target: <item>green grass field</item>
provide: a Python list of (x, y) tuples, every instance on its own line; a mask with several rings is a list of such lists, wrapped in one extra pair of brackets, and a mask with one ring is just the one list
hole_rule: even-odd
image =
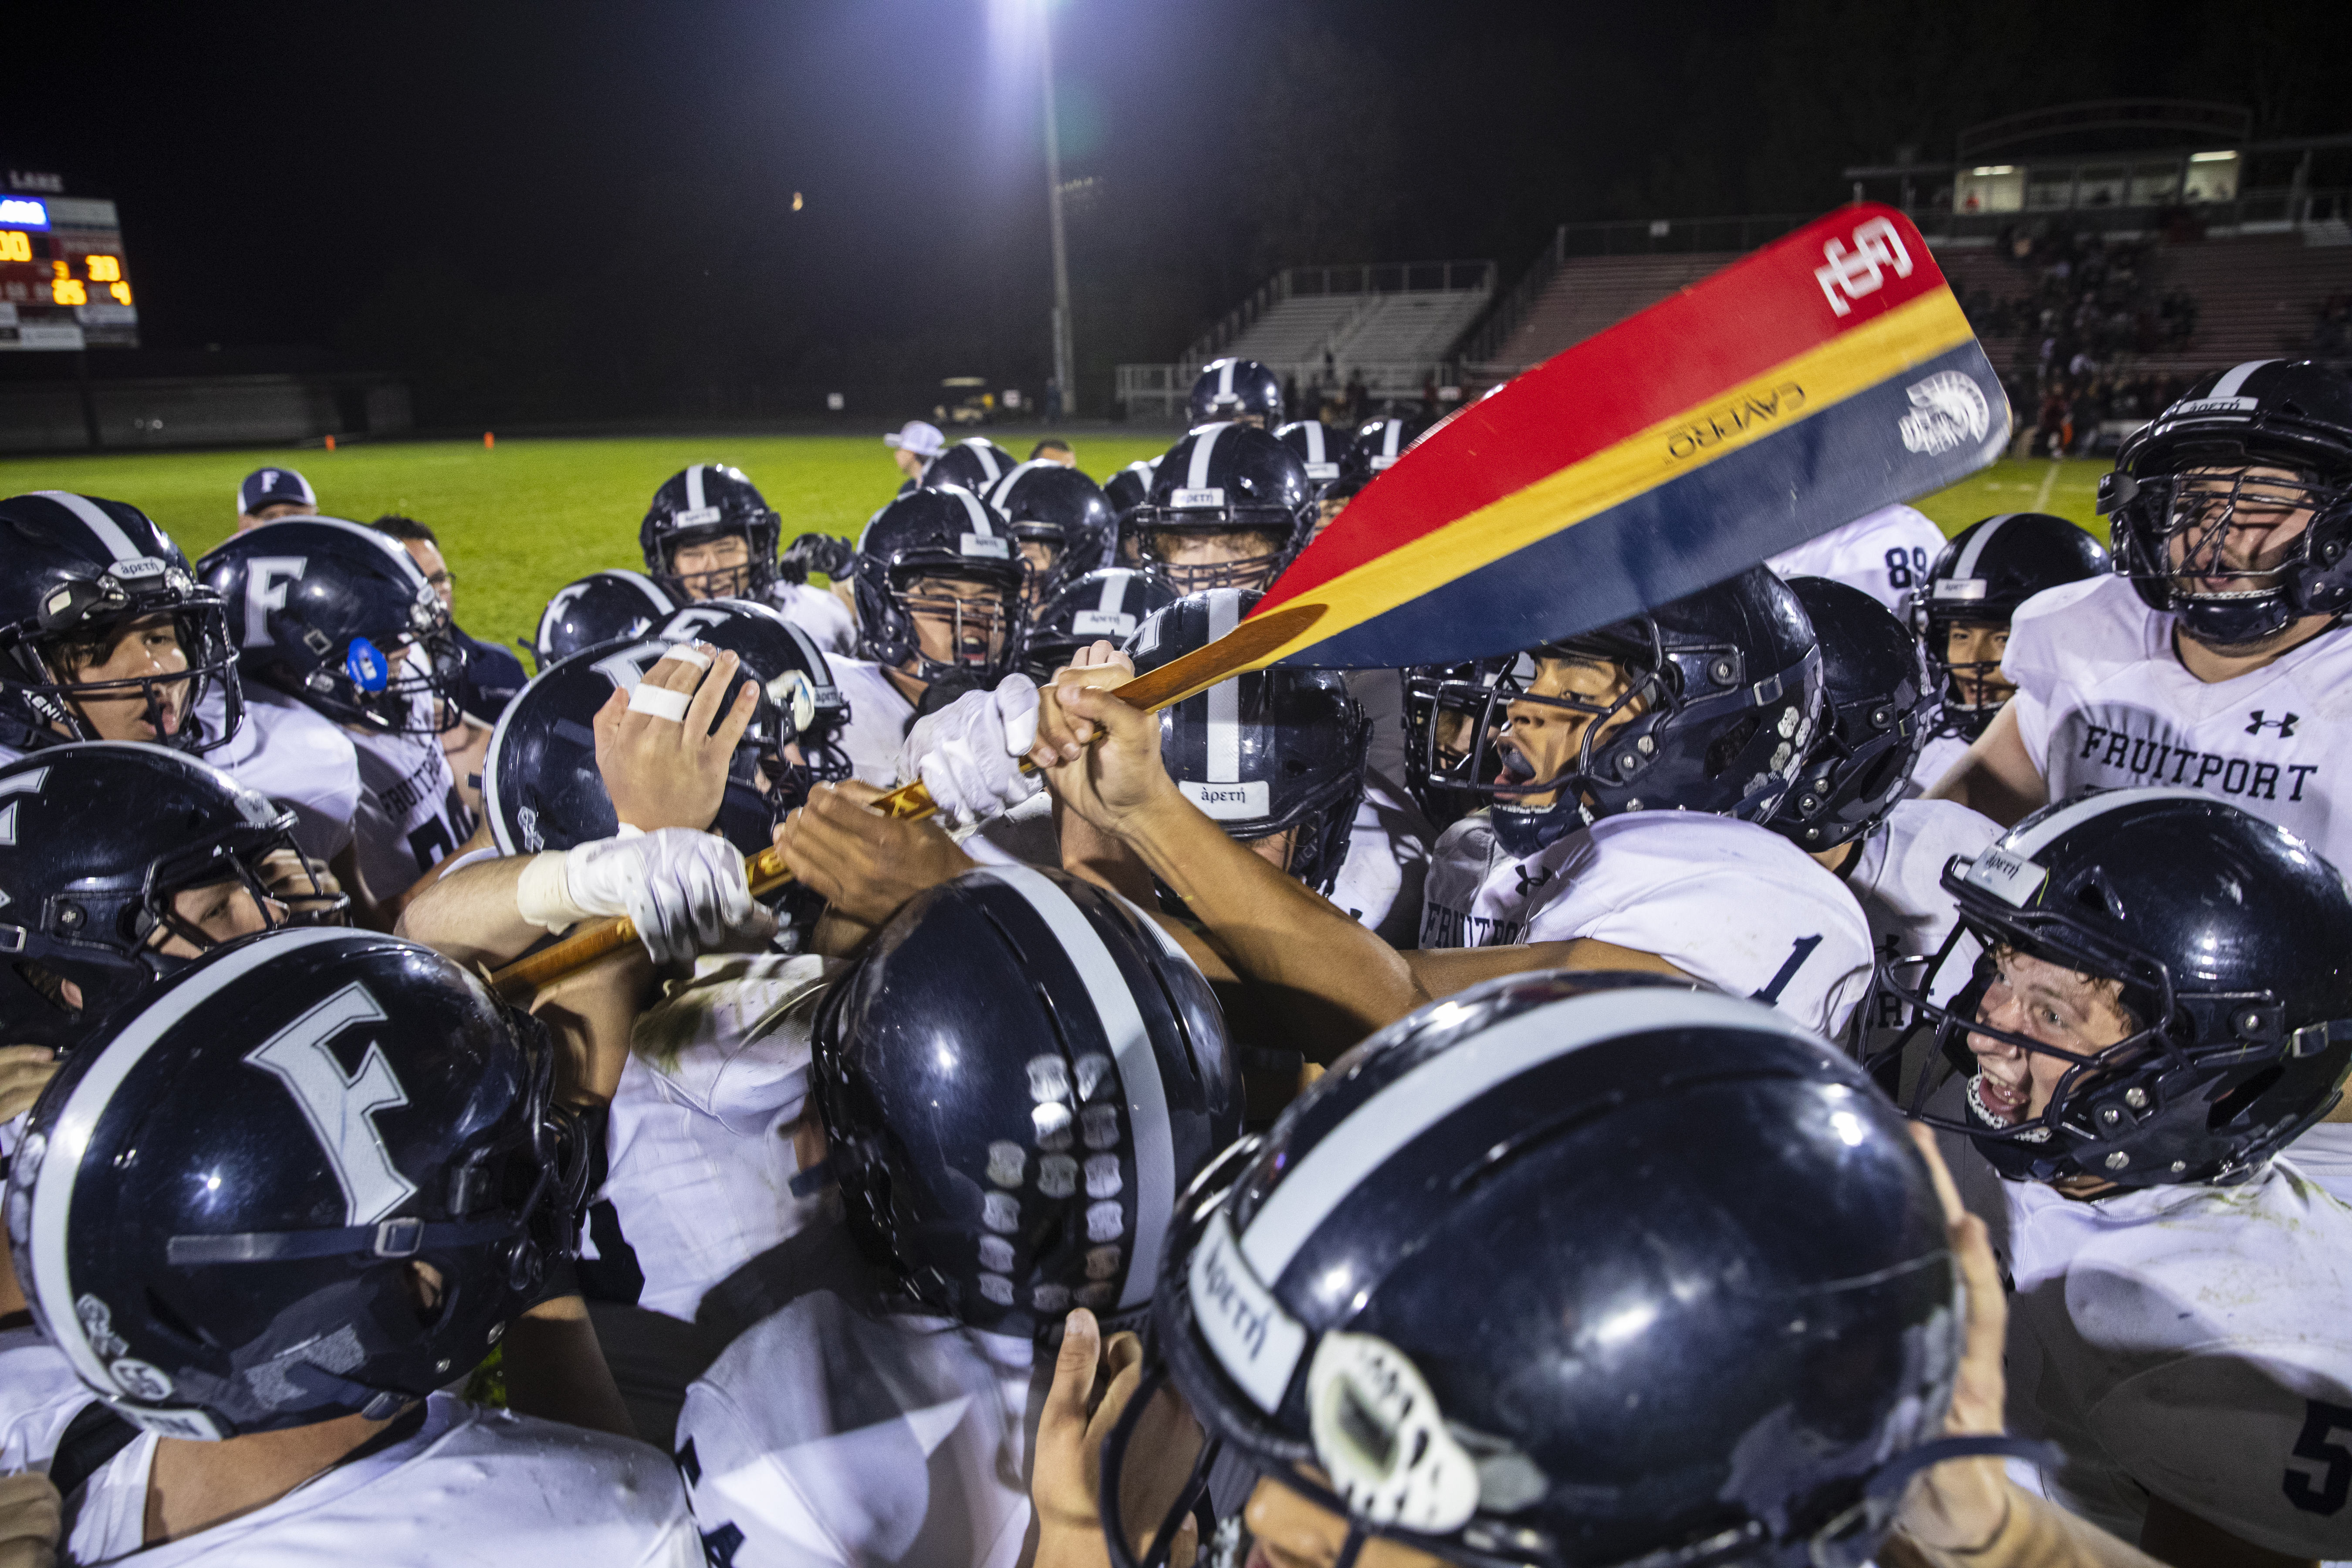
[[(534, 630), (543, 602), (562, 584), (601, 567), (639, 565), (637, 525), (655, 487), (691, 461), (728, 460), (744, 468), (784, 518), (784, 539), (813, 529), (851, 534), (899, 483), (887, 450), (873, 437), (726, 437), (709, 439), (501, 440), (493, 451), (469, 442), (366, 445), (336, 452), (281, 449), (0, 459), (0, 495), (58, 488), (128, 500), (157, 518), (194, 559), (234, 530), (236, 486), (250, 469), (273, 462), (297, 467), (312, 481), (326, 513), (364, 521), (389, 510), (416, 517), (437, 531), (457, 583), (457, 620), (475, 636), (509, 644)], [(1948, 532), (1995, 511), (2049, 510), (2104, 533), (2092, 507), (2102, 462), (2005, 462), (1916, 504)], [(1165, 448), (1167, 437), (1096, 433), (1076, 437), (1081, 467), (1099, 478)], [(1033, 437), (1013, 437), (1007, 442), (1024, 451)]]

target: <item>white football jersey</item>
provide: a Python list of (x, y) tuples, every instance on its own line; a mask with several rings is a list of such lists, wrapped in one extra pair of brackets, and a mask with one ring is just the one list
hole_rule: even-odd
[(458, 791), (437, 734), (370, 732), (347, 725), (357, 756), (360, 789), (352, 820), (357, 862), (372, 895), (380, 901), (395, 898), (471, 837), (476, 821)]
[(827, 657), (854, 655), (856, 642), (856, 627), (849, 608), (832, 592), (811, 584), (777, 582), (769, 591), (769, 602), (808, 637)]
[(1836, 877), (1787, 840), (1753, 824), (1710, 814), (1657, 810), (1609, 816), (1522, 860), (1502, 852), (1486, 813), (1474, 814), (1451, 826), (1437, 842), (1426, 879), (1421, 947), (1470, 947), (1593, 939), (1656, 955), (1726, 994), (1769, 1001), (1804, 1026), (1830, 1036), (1842, 1029), (1871, 984), (1871, 932), (1862, 910)]
[(1945, 734), (1933, 737), (1927, 742), (1912, 771), (1906, 795), (1909, 798), (1917, 798), (1928, 791), (1966, 755), (1973, 742), (1965, 735)]
[(2339, 765), (2338, 747), (2352, 751), (2352, 635), (2331, 629), (2256, 671), (2217, 684), (2200, 681), (2183, 668), (2172, 646), (2174, 617), (2148, 609), (2126, 578), (2102, 576), (2050, 589), (2025, 602), (2014, 617), (2002, 670), (2020, 689), (2011, 700), (2023, 743), (2056, 802), (2095, 789), (2162, 784), (2202, 789), (2291, 830), (2338, 868), (2352, 866), (2352, 813), (2333, 810), (2333, 790), (2352, 785), (2352, 754)]
[(1333, 904), (1398, 948), (1414, 945), (1433, 832), (1409, 793), (1368, 770), (1366, 787), (1352, 825), (1348, 851), (1328, 895)]
[(1918, 510), (1898, 503), (1875, 510), (1781, 554), (1768, 559), (1767, 565), (1782, 579), (1808, 575), (1833, 579), (1869, 595), (1897, 614), (1904, 614), (1912, 590), (1927, 581), (1931, 564), (1947, 542), (1939, 529)]
[(46, 1469), (66, 1429), (79, 1413), (95, 1398), (60, 1353), (34, 1328), (29, 1325), (0, 1331), (0, 1476), (37, 1468)]
[(788, 1187), (799, 1166), (789, 1130), (804, 1110), (814, 1012), (839, 963), (814, 956), (707, 955), (697, 962), (695, 975), (635, 1020), (629, 1054), (609, 1110), (605, 1197), (612, 1203), (645, 1279), (637, 1305), (691, 1322), (708, 1288), (808, 1224), (820, 1200), (794, 1198)]
[[(202, 757), (249, 787), (292, 810), (297, 819), (293, 836), (304, 852), (322, 860), (331, 859), (352, 843), (361, 786), (356, 751), (352, 740), (340, 726), (296, 699), (251, 680), (243, 683), (244, 718), (236, 735)], [(217, 733), (225, 717), (225, 700), (216, 689), (198, 707), (198, 716), (212, 733)]]
[(840, 689), (850, 709), (850, 718), (836, 743), (849, 761), (856, 779), (887, 790), (898, 783), (897, 763), (917, 710), (878, 665), (858, 658), (828, 658)]
[(2289, 1145), (2287, 1154), (2297, 1170), (2346, 1205), (2352, 1205), (2352, 1123), (2329, 1121), (2315, 1125)]
[(1027, 1478), (1034, 1348), (1030, 1341), (975, 1331), (940, 1318), (866, 1314), (819, 1281), (806, 1280), (785, 1306), (740, 1333), (688, 1391), (677, 1422), (675, 1455), (702, 1540), (734, 1568), (1016, 1568), (1030, 1521)]
[(142, 1433), (90, 1478), (69, 1513), (59, 1561), (80, 1566), (136, 1557), (142, 1568), (173, 1568), (200, 1563), (238, 1568), (313, 1568), (324, 1563), (365, 1563), (373, 1568), (440, 1568), (476, 1563), (487, 1568), (698, 1568), (706, 1560), (675, 1470), (659, 1451), (634, 1440), (481, 1407), (439, 1393), (428, 1398), (421, 1428), (380, 1451), (331, 1468), (268, 1505), (177, 1540), (142, 1547), (149, 1484), (158, 1437)]
[[(2126, 1541), (2137, 1541), (2150, 1492), (2252, 1543), (2296, 1558), (2352, 1557), (2352, 1213), (2284, 1160), (2239, 1186), (2158, 1185), (2082, 1202), (2042, 1184), (2000, 1182), (1983, 1159), (1948, 1136), (1942, 1142), (1968, 1205), (1986, 1220), (2011, 1292), (2007, 1371), (2011, 1430), (2058, 1444), (2066, 1462), (2042, 1479), (2054, 1498)], [(1958, 1079), (1939, 1094), (1939, 1103), (1958, 1110)]]
[[(1948, 801), (1900, 801), (1874, 830), (1864, 837), (1844, 872), (1844, 880), (1867, 918), (1877, 961), (1936, 955), (1957, 922), (1957, 908), (1939, 882), (1943, 869), (1952, 856), (1973, 856), (2000, 835), (2000, 826), (1969, 808)], [(1856, 1056), (1866, 1059), (1892, 1044), (1902, 1033), (1905, 1013), (1894, 996), (1879, 984), (1851, 1021), (1846, 1042)], [(1964, 986), (1970, 969), (1958, 952), (1937, 975), (1933, 999), (1945, 1002)], [(1906, 966), (1903, 978), (1906, 984), (1919, 984), (1925, 965)], [(1931, 1042), (1932, 1029), (1923, 1029), (1913, 1043), (1923, 1055)]]

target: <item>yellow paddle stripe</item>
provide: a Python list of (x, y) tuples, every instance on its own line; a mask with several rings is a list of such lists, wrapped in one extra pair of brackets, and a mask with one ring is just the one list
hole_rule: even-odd
[(1973, 331), (1949, 289), (1941, 289), (1613, 445), (1343, 574), (1282, 606), (1320, 604), (1328, 612), (1311, 629), (1260, 657), (1254, 668), (1264, 667), (1393, 609), (1436, 584), (1450, 582), (1786, 428), (1969, 341)]

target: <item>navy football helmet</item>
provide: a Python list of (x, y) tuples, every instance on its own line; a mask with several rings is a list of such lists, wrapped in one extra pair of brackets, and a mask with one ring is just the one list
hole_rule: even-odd
[[(1486, 799), (1499, 844), (1522, 858), (1601, 817), (1641, 809), (1695, 809), (1762, 823), (1776, 809), (1811, 746), (1822, 700), (1822, 657), (1803, 606), (1786, 584), (1760, 566), (1628, 621), (1509, 657), (1406, 671), (1407, 769), (1410, 784), (1434, 815)], [(1623, 678), (1624, 690), (1607, 700), (1536, 689), (1555, 662), (1613, 664)], [(1546, 772), (1539, 756), (1553, 728), (1578, 736), (1573, 752)]]
[[(958, 487), (933, 488), (928, 485), (894, 500), (870, 518), (860, 536), (853, 571), (860, 655), (888, 668), (902, 669), (927, 682), (951, 676), (991, 685), (1010, 667), (1020, 645), (1027, 571), (1003, 515), (976, 493)], [(919, 622), (929, 621), (948, 649), (944, 658), (925, 649)], [(943, 579), (983, 584), (986, 593), (960, 596), (935, 585)]]
[[(2294, 835), (2200, 790), (2166, 788), (2100, 792), (2034, 813), (1971, 859), (1956, 858), (1941, 879), (1960, 915), (1954, 935), (1916, 977), (1887, 964), (1882, 980), (1936, 1035), (1948, 1064), (1969, 1077), (1964, 1115), (1949, 1119), (1923, 1110), (1943, 1076), (1923, 1073), (1912, 1113), (1937, 1127), (1969, 1135), (2002, 1176), (2049, 1182), (2084, 1175), (2126, 1186), (2242, 1182), (2335, 1106), (2352, 1055), (2352, 894), (2338, 873)], [(2000, 957), (2016, 952), (2119, 987), (2115, 999), (2127, 1016), (2125, 1037), (2104, 1048), (2072, 1050), (1995, 1023)], [(1968, 1041), (1971, 1034), (2071, 1064), (2041, 1112), (2011, 1119), (1985, 1107)], [(1956, 990), (1943, 972), (1949, 965), (1968, 975)]]
[[(1735, 1563), (1780, 1568), (1862, 1568), (1888, 1530), (1906, 1478), (1942, 1458), (2024, 1447), (2007, 1439), (1941, 1436), (1965, 1339), (1961, 1279), (1931, 1173), (1896, 1111), (1845, 1057), (1755, 1003), (1699, 993), (1658, 976), (1548, 973), (1506, 976), (1421, 1009), (1374, 1037), (1202, 1176), (1180, 1205), (1152, 1300), (1143, 1378), (1104, 1449), (1101, 1497), (1112, 1560), (1135, 1568), (1130, 1542), (1156, 1522), (1122, 1518), (1120, 1488), (1138, 1417), (1171, 1380), (1211, 1440), (1179, 1509), (1193, 1508), (1213, 1461), (1240, 1465), (1324, 1508), (1346, 1531), (1342, 1565), (1372, 1536), (1479, 1568)], [(1141, 1557), (1157, 1564), (1182, 1514), (1171, 1510)]]
[[(177, 750), (203, 752), (225, 742), (242, 721), (243, 701), (226, 612), (220, 596), (196, 579), (181, 550), (157, 524), (130, 504), (52, 489), (0, 500), (0, 743), (18, 752), (101, 737), (83, 703), (136, 703), (151, 738)], [(172, 618), (186, 672), (90, 682), (71, 679), (74, 668), (101, 658), (130, 624), (157, 615)], [(214, 734), (195, 714), (199, 702), (217, 684), (225, 699), (226, 723)]]
[[(2311, 362), (2258, 361), (2202, 378), (2180, 399), (2125, 441), (2114, 471), (2100, 482), (2099, 510), (2111, 516), (2116, 564), (2151, 608), (2178, 614), (2189, 635), (2211, 646), (2243, 646), (2274, 635), (2298, 616), (2340, 612), (2352, 603), (2352, 374)], [(2265, 559), (2231, 565), (2229, 542), (2233, 527), (2282, 531), (2300, 514), (2305, 525)], [(2279, 471), (2277, 477), (2254, 477), (2256, 468)]]
[(1071, 583), (1042, 607), (1027, 627), (1021, 667), (1042, 685), (1072, 661), (1076, 652), (1100, 639), (1124, 645), (1146, 617), (1178, 599), (1176, 589), (1154, 571), (1113, 567), (1091, 572)]
[[(764, 597), (776, 579), (782, 521), (741, 469), (722, 464), (696, 464), (669, 478), (657, 490), (641, 524), (640, 542), (646, 572), (677, 602), (715, 597)], [(673, 564), (677, 549), (729, 536), (740, 536), (747, 542), (749, 559), (743, 566), (694, 574), (692, 582), (677, 574)]]
[[(36, 1107), (11, 1168), (5, 1210), (18, 1277), (46, 1338), (110, 1408), (137, 1425), (177, 1437), (216, 1438), (305, 1426), (357, 1413), (378, 1420), (467, 1374), (536, 1292), (550, 1261), (572, 1250), (588, 1162), (576, 1123), (551, 1098), (553, 1052), (540, 1024), (501, 1002), (461, 966), (425, 947), (374, 933), (309, 930), (265, 932), (219, 948), (166, 980), (68, 1059)], [(423, 1289), (413, 1263), (430, 1264), (439, 1290)]]
[(745, 682), (760, 689), (759, 705), (730, 764), (728, 783), (713, 828), (750, 857), (769, 847), (773, 825), (803, 802), (814, 781), (847, 778), (850, 767), (835, 743), (849, 711), (824, 656), (800, 629), (768, 605), (718, 598), (687, 605), (641, 637), (598, 645), (559, 661), (535, 678), (506, 710), (493, 734), (482, 773), (483, 808), (502, 854), (535, 853), (611, 837), (619, 823), (596, 763), (593, 721), (615, 689), (630, 689), (678, 642), (698, 641), (739, 654), (741, 662), (719, 712), (726, 713)]
[[(1364, 791), (1370, 722), (1338, 672), (1281, 667), (1243, 674), (1160, 712), (1162, 760), (1180, 790), (1234, 839), (1247, 843), (1288, 831), (1294, 834), (1285, 871), (1316, 891), (1328, 893), (1347, 856), (1354, 819)], [(1127, 645), (1139, 676), (1230, 633), (1260, 596), (1234, 589), (1216, 589), (1183, 597), (1146, 620)]]
[(1825, 704), (1811, 752), (1803, 761), (1796, 781), (1765, 825), (1810, 852), (1831, 849), (1868, 834), (1903, 795), (1927, 738), (1934, 696), (1919, 639), (1874, 596), (1831, 578), (1798, 577), (1787, 584), (1802, 605), (1820, 642)]
[(1950, 636), (1957, 625), (1985, 624), (2006, 627), (2023, 601), (2047, 589), (2107, 574), (2112, 568), (2108, 552), (2080, 527), (2058, 516), (2029, 512), (1995, 515), (1971, 524), (1949, 540), (1936, 558), (1924, 591), (1914, 595), (1910, 606), (1913, 626), (1922, 641), (1942, 700), (1937, 733), (1980, 738), (2007, 699), (1993, 700), (1984, 683), (2001, 679), (1999, 658), (1954, 662), (1949, 657)]
[(985, 496), (1020, 464), (1011, 453), (984, 437), (971, 437), (948, 447), (924, 468), (919, 483), (920, 488), (957, 487)]
[(814, 1026), (811, 1080), (850, 1226), (864, 1249), (924, 1307), (983, 1331), (1027, 1336), (1055, 1329), (1072, 1306), (1129, 1314), (1147, 1303), (1181, 1191), (1241, 1130), (1242, 1086), (1218, 1005), (1203, 975), (1150, 919), (1115, 895), (1062, 872), (1007, 865), (976, 869), (928, 889), (905, 905), (826, 994)]
[(294, 697), (337, 722), (384, 732), (437, 734), (455, 721), (465, 665), (446, 609), (406, 550), (386, 534), (341, 519), (290, 517), (236, 536), (200, 560), (195, 570), (227, 605), (241, 631), (239, 662), (245, 677)]
[(1034, 608), (1058, 594), (1070, 581), (1099, 565), (1117, 526), (1109, 501), (1089, 478), (1073, 468), (1037, 458), (1017, 465), (985, 493), (988, 503), (1006, 517), (1017, 545), (1029, 563), (1028, 603)]
[[(178, 908), (179, 893), (233, 881), (241, 884), (264, 926), (337, 919), (349, 905), (343, 895), (324, 895), (314, 881), (299, 900), (272, 890), (262, 861), (279, 850), (301, 864), (292, 836), (294, 816), (213, 767), (151, 743), (90, 742), (50, 747), (0, 767), (0, 885), (8, 890), (0, 913), (0, 1040), (70, 1050), (113, 1014), (194, 960), (161, 951), (159, 944), (175, 936), (200, 953), (219, 944)], [(61, 980), (79, 988), (78, 1005), (63, 989)]]
[(1277, 437), (1297, 456), (1318, 497), (1340, 478), (1340, 463), (1353, 439), (1347, 433), (1313, 418), (1283, 425), (1276, 432)]
[(1140, 506), (1148, 500), (1156, 470), (1157, 459), (1139, 459), (1124, 466), (1106, 481), (1102, 488), (1117, 516), (1123, 520), (1125, 514)]
[(620, 638), (638, 637), (677, 608), (677, 602), (656, 583), (638, 573), (624, 570), (595, 572), (558, 590), (544, 608), (531, 645), (535, 670), (541, 671), (583, 648)]
[[(1313, 492), (1303, 462), (1271, 432), (1235, 424), (1211, 424), (1192, 430), (1160, 459), (1148, 501), (1122, 522), (1123, 534), (1136, 537), (1140, 563), (1158, 570), (1185, 594), (1219, 586), (1264, 590), (1306, 543), (1316, 517)], [(1211, 563), (1181, 563), (1170, 558), (1181, 549), (1182, 537), (1206, 535), (1261, 535), (1268, 546), (1253, 556)]]
[(1342, 456), (1337, 479), (1359, 489), (1394, 464), (1416, 440), (1438, 422), (1433, 415), (1374, 418), (1362, 425)]
[(1227, 421), (1255, 424), (1270, 432), (1284, 421), (1285, 403), (1281, 383), (1270, 369), (1256, 361), (1225, 356), (1209, 363), (1197, 378), (1188, 396), (1188, 423), (1192, 426)]

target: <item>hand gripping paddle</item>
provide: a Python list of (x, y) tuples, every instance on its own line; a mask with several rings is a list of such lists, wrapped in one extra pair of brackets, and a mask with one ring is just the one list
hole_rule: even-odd
[[(1148, 713), (1171, 706), (1239, 674), (1265, 666), (1275, 649), (1307, 633), (1324, 612), (1320, 605), (1308, 605), (1243, 623), (1233, 633), (1113, 689), (1121, 700)], [(624, 916), (601, 921), (497, 971), (492, 978), (499, 990), (511, 995), (524, 995), (636, 941), (635, 924)], [(919, 781), (901, 786), (875, 801), (875, 807), (891, 817), (912, 820), (931, 816), (936, 808), (923, 785)], [(751, 891), (763, 894), (793, 879), (772, 846), (751, 858), (747, 866)], [(1035, 773), (1034, 765), (1023, 759), (1023, 772)]]

